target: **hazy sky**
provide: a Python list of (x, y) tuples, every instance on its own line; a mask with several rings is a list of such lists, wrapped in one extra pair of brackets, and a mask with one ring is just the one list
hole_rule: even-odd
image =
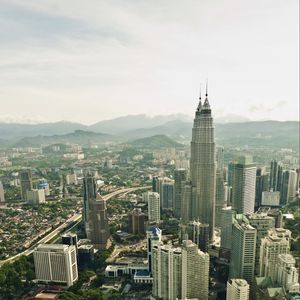
[(200, 81), (209, 80), (209, 96), (215, 117), (231, 114), (239, 115), (255, 120), (267, 119), (298, 120), (298, 92), (299, 68), (298, 54), (299, 30), (298, 0), (151, 0), (80, 0), (0, 0), (0, 96), (1, 102), (0, 121), (46, 121), (69, 120), (88, 124), (122, 115), (144, 113), (151, 115), (181, 113), (192, 115), (197, 105)]

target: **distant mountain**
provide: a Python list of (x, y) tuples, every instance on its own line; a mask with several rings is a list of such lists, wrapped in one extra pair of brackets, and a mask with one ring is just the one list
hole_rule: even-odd
[(139, 148), (150, 148), (154, 149), (161, 148), (174, 148), (182, 147), (183, 145), (173, 140), (169, 137), (165, 135), (157, 135), (149, 137), (139, 139), (129, 142), (130, 145)]
[(170, 121), (177, 120), (187, 120), (190, 118), (187, 116), (182, 114), (166, 115), (157, 116), (151, 117), (144, 114), (137, 115), (132, 115), (124, 116), (117, 118), (109, 120), (102, 121), (90, 126), (89, 130), (93, 131), (98, 132), (98, 131), (110, 134), (122, 134), (129, 131), (134, 130), (141, 128), (150, 128), (162, 125)]
[(88, 130), (88, 127), (82, 124), (63, 121), (59, 122), (50, 123), (34, 124), (28, 124), (6, 123), (0, 123), (0, 138), (7, 139), (11, 139), (41, 135), (45, 136), (59, 134), (64, 134), (72, 132), (76, 130)]
[(69, 143), (83, 145), (87, 145), (91, 143), (97, 144), (112, 140), (111, 136), (106, 134), (80, 130), (76, 130), (75, 132), (62, 135), (44, 136), (41, 135), (33, 137), (26, 137), (21, 139), (12, 146), (19, 147), (25, 147), (29, 146), (36, 147), (43, 145), (59, 144), (60, 143), (64, 144)]

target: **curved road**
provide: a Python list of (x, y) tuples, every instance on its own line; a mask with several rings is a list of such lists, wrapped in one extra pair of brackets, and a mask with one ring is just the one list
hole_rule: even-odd
[[(5, 260), (0, 261), (0, 267), (4, 264), (13, 262), (19, 258), (24, 255), (27, 256), (33, 253), (34, 249), (40, 244), (46, 243), (48, 242), (60, 233), (72, 222), (77, 222), (81, 221), (82, 217), (82, 214), (75, 214), (65, 222), (45, 236), (32, 246), (24, 251), (20, 253)], [(103, 199), (107, 201), (108, 200), (118, 195), (125, 194), (136, 191), (137, 190), (144, 189), (148, 189), (152, 187), (150, 186), (142, 186), (144, 187), (123, 188), (121, 188), (115, 191), (103, 196)]]

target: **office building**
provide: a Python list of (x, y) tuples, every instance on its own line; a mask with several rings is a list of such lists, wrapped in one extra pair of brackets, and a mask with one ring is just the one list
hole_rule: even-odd
[(249, 300), (249, 285), (246, 280), (242, 279), (230, 279), (227, 283), (227, 291), (226, 300)]
[(185, 240), (187, 241), (183, 241), (182, 250), (182, 292), (181, 299), (208, 299), (209, 277), (209, 254), (203, 252), (199, 250), (196, 244), (189, 240)]
[(128, 214), (128, 232), (137, 235), (144, 235), (145, 233), (145, 215), (146, 214), (142, 213), (141, 209), (135, 208), (132, 212)]
[(215, 202), (216, 180), (216, 156), (214, 136), (214, 128), (211, 108), (208, 99), (208, 95), (206, 90), (205, 100), (202, 106), (201, 95), (200, 97), (198, 106), (196, 110), (195, 115), (192, 132), (191, 150), (190, 169), (191, 175), (192, 195), (192, 219), (198, 220), (202, 223), (209, 224), (210, 238), (213, 240), (215, 222)]
[(290, 243), (291, 233), (289, 230), (281, 228), (275, 228), (270, 230), (269, 229), (267, 236), (261, 240), (260, 253), (260, 266), (259, 275), (262, 277), (271, 277), (274, 281), (275, 275), (275, 268), (278, 261), (278, 254), (290, 254)]
[(216, 176), (216, 193), (215, 200), (216, 198), (215, 205), (215, 226), (220, 228), (222, 224), (221, 221), (221, 215), (222, 209), (226, 207), (227, 205), (227, 185), (225, 184), (223, 170), (219, 169), (217, 169)]
[(161, 207), (163, 209), (168, 209), (173, 210), (174, 196), (174, 180), (166, 179), (161, 183), (160, 193)]
[(158, 227), (154, 226), (152, 226), (148, 228), (146, 233), (147, 239), (147, 252), (148, 266), (148, 270), (150, 274), (152, 273), (153, 259), (152, 252), (153, 254), (153, 247), (161, 242), (161, 235), (162, 235), (161, 231)]
[(31, 170), (23, 170), (25, 171), (20, 171), (19, 175), (21, 191), (21, 196), (22, 200), (27, 201), (27, 191), (31, 191), (33, 187), (32, 182), (32, 175)]
[(278, 176), (279, 166), (277, 161), (273, 159), (271, 162), (270, 171), (269, 186), (269, 190), (272, 191), (278, 191), (278, 186), (281, 184), (278, 181)]
[(181, 208), (183, 197), (183, 193), (184, 185), (187, 179), (187, 173), (186, 169), (176, 169), (174, 172), (174, 195), (173, 212), (175, 217), (179, 219), (181, 216)]
[(276, 207), (280, 206), (280, 192), (277, 191), (273, 192), (263, 191), (265, 192), (262, 192), (261, 202), (261, 206)]
[(89, 204), (91, 200), (95, 200), (97, 196), (97, 192), (96, 181), (95, 177), (88, 172), (89, 173), (86, 173), (83, 179), (83, 212), (82, 210), (83, 218), (82, 216), (84, 227), (85, 227), (85, 231), (87, 238), (91, 239), (90, 232), (89, 223), (90, 209)]
[(36, 279), (41, 282), (49, 283), (53, 282), (63, 284), (65, 284), (69, 287), (73, 285), (77, 281), (78, 277), (77, 261), (76, 256), (76, 250), (75, 246), (62, 245), (54, 244), (39, 244), (33, 253), (35, 269)]
[(90, 239), (92, 243), (96, 249), (106, 249), (107, 241), (110, 235), (107, 213), (106, 205), (106, 201), (97, 193), (97, 200), (90, 200), (89, 205), (90, 210), (89, 211), (89, 222), (88, 222), (90, 233)]
[(299, 277), (298, 268), (295, 267), (296, 261), (294, 257), (290, 254), (279, 254), (277, 263), (275, 267), (275, 276), (274, 281), (276, 282), (286, 290), (284, 291), (291, 292), (299, 292), (299, 280), (298, 282)]
[(0, 206), (5, 204), (5, 201), (4, 190), (2, 182), (0, 180)]
[(45, 196), (49, 196), (50, 194), (50, 190), (49, 183), (44, 179), (40, 179), (37, 184), (37, 189), (41, 189), (44, 190)]
[(232, 244), (232, 226), (236, 213), (236, 211), (232, 210), (232, 206), (228, 206), (230, 207), (223, 208), (221, 214), (221, 224), (222, 222), (221, 229), (221, 248), (226, 250), (230, 252)]
[(245, 279), (248, 283), (252, 282), (254, 278), (255, 264), (256, 242), (257, 236), (257, 230), (243, 219), (243, 215), (237, 215), (233, 222), (232, 235), (231, 259), (230, 266), (230, 279), (238, 278)]
[(256, 246), (255, 263), (255, 275), (259, 274), (259, 264), (261, 240), (268, 235), (268, 231), (273, 228), (275, 228), (275, 220), (273, 217), (269, 216), (265, 213), (256, 213), (245, 216), (246, 222), (247, 222), (257, 230)]
[(209, 225), (207, 224), (203, 224), (198, 221), (192, 221), (190, 222), (189, 222), (186, 228), (186, 233), (189, 240), (190, 240), (197, 245), (200, 250), (204, 252), (208, 252), (209, 240)]
[(160, 196), (158, 193), (154, 192), (147, 192), (143, 194), (146, 196), (144, 196), (147, 201), (148, 205), (148, 219), (150, 223), (156, 223), (156, 224), (160, 223)]
[(67, 232), (69, 233), (66, 233), (61, 236), (62, 242), (62, 244), (72, 246), (70, 245), (74, 245), (77, 251), (78, 245), (78, 239), (77, 234), (71, 232)]
[(31, 189), (33, 190), (28, 190), (26, 191), (26, 195), (27, 203), (30, 204), (34, 205), (39, 204), (45, 203), (46, 201), (45, 197), (45, 193), (43, 189)]
[(233, 209), (237, 211), (238, 214), (245, 213), (253, 213), (255, 204), (255, 196), (256, 174), (256, 167), (252, 161), (252, 157), (245, 156), (239, 158), (238, 162), (234, 164), (233, 171), (232, 194), (232, 204)]
[(66, 184), (69, 185), (77, 185), (78, 181), (77, 180), (77, 175), (75, 174), (67, 174), (66, 177)]
[(258, 167), (256, 171), (256, 180), (255, 199), (255, 207), (258, 208), (262, 205), (262, 193), (266, 191), (269, 191), (269, 174), (265, 172), (264, 168)]

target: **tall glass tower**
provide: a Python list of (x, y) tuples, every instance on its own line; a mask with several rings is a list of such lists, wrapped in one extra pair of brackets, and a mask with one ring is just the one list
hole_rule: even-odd
[(213, 120), (210, 105), (208, 99), (207, 89), (206, 91), (205, 100), (202, 106), (201, 98), (201, 94), (199, 100), (199, 104), (196, 111), (192, 132), (190, 169), (192, 185), (192, 218), (201, 221), (199, 222), (209, 224), (210, 235), (210, 239), (213, 239), (213, 235), (215, 222), (215, 196), (216, 174), (216, 159)]

